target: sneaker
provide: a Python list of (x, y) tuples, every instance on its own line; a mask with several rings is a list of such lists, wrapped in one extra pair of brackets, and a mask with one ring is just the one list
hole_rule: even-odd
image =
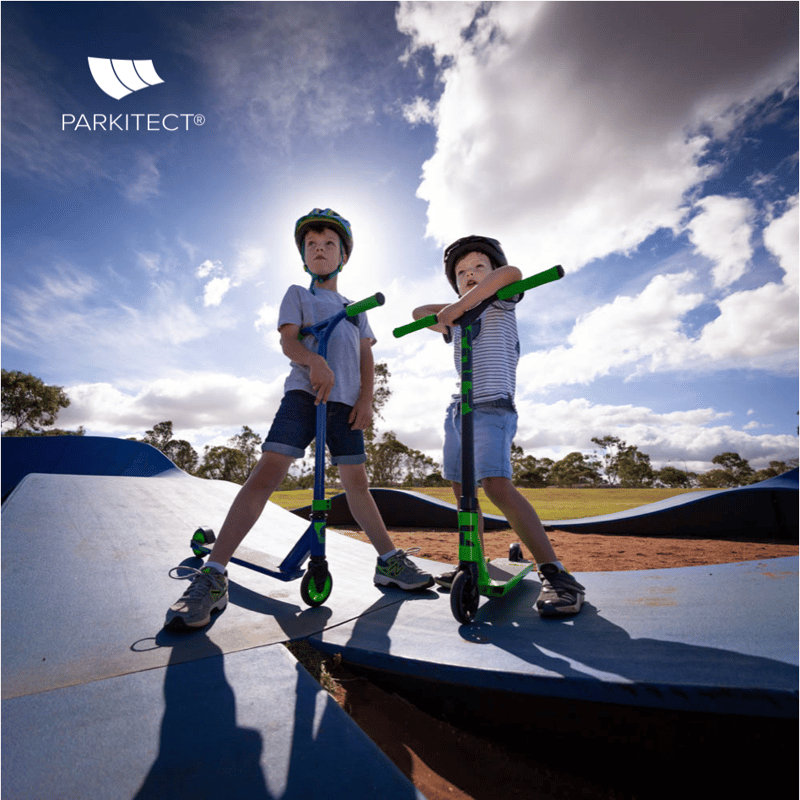
[(210, 623), (212, 611), (222, 611), (228, 603), (228, 586), (227, 573), (223, 574), (212, 568), (207, 567), (201, 570), (181, 566), (172, 569), (169, 574), (172, 579), (184, 580), (193, 574), (192, 581), (180, 599), (168, 609), (164, 627), (171, 630), (181, 630), (189, 628), (201, 628)]
[[(457, 568), (433, 577), (435, 583), (444, 589), (449, 591), (452, 587), (452, 584), (458, 571), (458, 568)], [(487, 565), (490, 561), (490, 558), (486, 557)]]
[(452, 587), (452, 585), (458, 570), (455, 569), (433, 577), (434, 582), (439, 586), (449, 591)]
[(378, 557), (374, 581), (375, 585), (392, 586), (409, 591), (425, 589), (433, 585), (434, 580), (430, 574), (424, 572), (412, 562), (408, 556), (411, 553), (417, 552), (421, 548), (413, 548), (407, 552), (399, 549), (395, 554), (384, 561)]
[(578, 614), (584, 599), (585, 587), (578, 583), (572, 575), (565, 570), (561, 570), (555, 565), (546, 563), (541, 565), (538, 573), (542, 583), (542, 588), (535, 605), (542, 617)]

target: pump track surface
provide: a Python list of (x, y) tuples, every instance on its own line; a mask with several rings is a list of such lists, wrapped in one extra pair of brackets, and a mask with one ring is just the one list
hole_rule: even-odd
[[(795, 555), (660, 569), (572, 571), (587, 588), (585, 608), (573, 619), (541, 619), (533, 608), (540, 585), (533, 571), (515, 592), (502, 599), (483, 600), (473, 624), (461, 627), (452, 616), (447, 595), (433, 589), (414, 594), (373, 586), (374, 550), (352, 536), (330, 531), (326, 549), (335, 588), (324, 605), (309, 609), (300, 598), (299, 581), (283, 583), (234, 564), (229, 565), (230, 603), (205, 629), (182, 635), (162, 630), (165, 611), (187, 585), (167, 578), (175, 565), (200, 566), (188, 547), (191, 534), (200, 524), (218, 529), (239, 486), (189, 477), (147, 444), (93, 437), (3, 438), (2, 587), (2, 798), (296, 798), (322, 794), (329, 798), (429, 798), (665, 797), (714, 789), (743, 791), (763, 785), (763, 773), (797, 775), (798, 583), (796, 546), (785, 541), (790, 520), (772, 510), (775, 536), (755, 538), (794, 548)], [(244, 544), (249, 549), (282, 558), (308, 526), (303, 519), (270, 503)], [(304, 642), (328, 657), (350, 716), (317, 684), (282, 644)], [(762, 508), (758, 493), (797, 492), (796, 471), (780, 487), (754, 488), (751, 506)], [(448, 562), (415, 558), (428, 571), (446, 571)], [(702, 507), (697, 505), (694, 541), (704, 540)], [(739, 494), (736, 513), (753, 513), (745, 491)]]

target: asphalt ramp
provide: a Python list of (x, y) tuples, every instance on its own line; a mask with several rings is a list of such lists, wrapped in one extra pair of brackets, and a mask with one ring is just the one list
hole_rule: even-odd
[[(664, 570), (575, 574), (587, 588), (587, 602), (577, 618), (546, 620), (534, 611), (540, 583), (533, 572), (506, 598), (483, 600), (473, 625), (461, 626), (453, 619), (447, 594), (433, 589), (413, 594), (372, 585), (376, 554), (371, 546), (330, 530), (327, 551), (334, 590), (324, 606), (309, 609), (300, 599), (300, 581), (284, 583), (231, 563), (229, 605), (205, 630), (179, 635), (161, 630), (165, 612), (186, 586), (167, 577), (175, 565), (200, 566), (188, 547), (192, 532), (201, 524), (218, 530), (239, 487), (167, 469), (149, 477), (29, 473), (15, 488), (2, 511), (2, 621), (3, 797), (133, 798), (203, 796), (191, 788), (216, 787), (226, 797), (294, 798), (318, 788), (321, 774), (329, 797), (420, 798), (418, 793), (278, 643), (308, 638), (316, 647), (403, 683), (422, 682), (443, 697), (459, 687), (474, 697), (536, 698), (762, 718), (798, 718), (798, 558)], [(244, 544), (280, 559), (306, 530), (306, 521), (270, 503)], [(448, 565), (418, 561), (433, 571)]]
[[(167, 607), (182, 593), (185, 583), (168, 579), (169, 568), (181, 563), (199, 566), (188, 545), (192, 533), (199, 524), (218, 527), (239, 487), (231, 483), (201, 480), (172, 469), (155, 478), (27, 474), (2, 508), (2, 798), (90, 798), (110, 800), (216, 796), (252, 800), (314, 796), (322, 789), (329, 798), (425, 799), (279, 643), (300, 638), (404, 598), (405, 593), (373, 587), (369, 570), (375, 561), (370, 549), (344, 536), (331, 549), (335, 604), (312, 610), (300, 600), (299, 581), (283, 583), (231, 564), (230, 605), (204, 631), (172, 635), (161, 629)], [(301, 520), (271, 504), (246, 543), (283, 556), (306, 528)]]

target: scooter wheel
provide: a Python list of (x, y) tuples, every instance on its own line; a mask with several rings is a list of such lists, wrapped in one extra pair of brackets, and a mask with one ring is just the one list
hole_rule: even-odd
[(514, 541), (509, 547), (509, 561), (516, 562), (520, 562), (524, 561), (524, 558), (520, 543)]
[(212, 528), (202, 527), (196, 530), (192, 537), (192, 549), (195, 556), (201, 558), (205, 556), (205, 552), (196, 548), (194, 544), (203, 545), (211, 544), (217, 540)]
[(468, 624), (473, 621), (477, 612), (479, 601), (479, 593), (477, 584), (468, 571), (459, 570), (452, 584), (450, 596), (451, 609), (454, 616), (461, 624)]
[(332, 589), (332, 577), (327, 570), (323, 572), (319, 570), (315, 571), (308, 569), (302, 579), (301, 584), (301, 596), (304, 602), (308, 605), (314, 607), (320, 606), (327, 600), (331, 593)]

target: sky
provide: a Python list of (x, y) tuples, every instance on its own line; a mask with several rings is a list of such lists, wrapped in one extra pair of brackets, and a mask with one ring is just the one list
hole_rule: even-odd
[[(383, 291), (387, 305), (370, 313), (376, 360), (388, 363), (392, 395), (377, 426), (440, 462), (445, 408), (457, 387), (451, 352), (440, 337), (425, 330), (396, 340), (391, 334), (420, 305), (455, 300), (442, 268), (443, 246), (466, 234), (499, 238), (510, 261), (527, 276), (561, 263), (566, 278), (527, 293), (517, 309), (522, 353), (518, 371), (516, 444), (538, 458), (597, 451), (591, 437), (616, 436), (650, 456), (653, 465), (707, 472), (715, 455), (734, 451), (758, 468), (798, 456), (798, 7), (796, 3), (361, 2), (357, 3), (16, 3), (2, 3), (2, 365), (64, 388), (72, 404), (60, 413), (57, 426), (101, 436), (139, 437), (163, 420), (197, 449), (224, 443), (245, 425), (266, 437), (289, 369), (276, 330), (278, 306), (290, 284), (308, 285), (293, 239), (294, 221), (314, 207), (332, 207), (352, 222), (355, 250), (339, 279), (339, 290), (353, 301)], [(89, 69), (89, 58), (150, 62), (160, 82), (115, 99), (102, 90)]]

